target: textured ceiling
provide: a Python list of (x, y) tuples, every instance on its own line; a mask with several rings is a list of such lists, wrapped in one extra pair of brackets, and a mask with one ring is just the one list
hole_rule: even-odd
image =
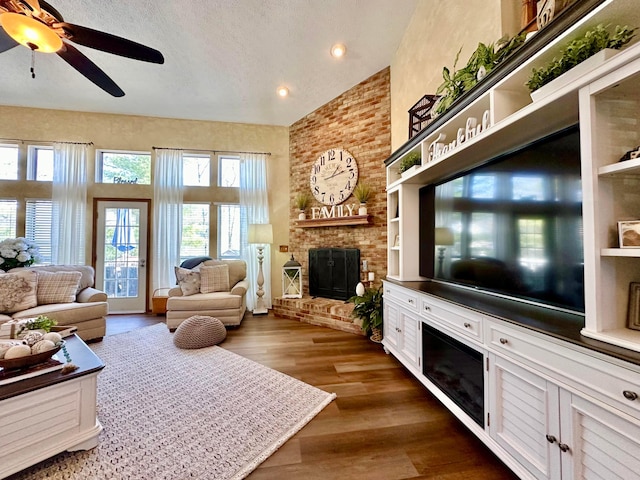
[[(0, 54), (0, 104), (31, 107), (288, 126), (360, 82), (389, 65), (418, 0), (207, 0), (159, 1), (49, 0), (50, 4), (60, 12), (66, 21), (121, 36), (160, 50), (165, 58), (164, 66), (136, 61), (75, 45), (106, 72), (126, 93), (122, 98), (111, 97), (82, 76), (55, 54), (36, 54), (36, 79), (30, 77), (31, 52), (21, 45)], [(329, 55), (330, 46), (338, 41), (347, 45), (347, 56), (339, 61)], [(277, 97), (275, 89), (280, 85), (286, 85), (292, 93), (286, 98)]]

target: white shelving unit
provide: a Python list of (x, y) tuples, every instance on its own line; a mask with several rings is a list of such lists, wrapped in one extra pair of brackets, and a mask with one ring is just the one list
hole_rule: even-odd
[(580, 90), (580, 121), (583, 134), (582, 150), (584, 203), (586, 320), (583, 335), (640, 352), (640, 331), (628, 328), (630, 307), (629, 286), (631, 282), (640, 282), (640, 248), (620, 248), (617, 226), (618, 221), (640, 219), (640, 159), (619, 161), (624, 154), (640, 145), (640, 46), (636, 45), (623, 53), (629, 60), (625, 65), (610, 71)]

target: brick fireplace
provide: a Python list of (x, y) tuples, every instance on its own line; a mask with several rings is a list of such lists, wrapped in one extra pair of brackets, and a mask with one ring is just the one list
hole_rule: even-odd
[[(380, 286), (380, 280), (386, 273), (386, 174), (383, 161), (391, 154), (390, 105), (390, 68), (385, 68), (292, 125), (290, 131), (290, 212), (289, 250), (302, 265), (304, 295), (302, 299), (275, 298), (273, 303), (274, 313), (284, 317), (355, 333), (361, 333), (359, 326), (354, 324), (350, 314), (353, 306), (342, 301), (309, 297), (308, 251), (312, 248), (356, 248), (360, 250), (360, 261), (367, 261), (367, 267), (375, 276), (374, 286)], [(354, 157), (359, 169), (359, 182), (364, 182), (372, 187), (373, 195), (367, 203), (368, 214), (372, 217), (368, 225), (328, 226), (305, 228), (298, 226), (293, 200), (300, 192), (309, 192), (309, 177), (312, 164), (322, 152), (334, 147), (347, 149)], [(323, 206), (314, 199), (311, 205), (317, 207)], [(357, 203), (351, 196), (346, 203)]]

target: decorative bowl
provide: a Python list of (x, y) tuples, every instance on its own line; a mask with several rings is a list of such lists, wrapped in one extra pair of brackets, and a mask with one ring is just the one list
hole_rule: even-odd
[(0, 366), (6, 370), (26, 368), (45, 362), (51, 358), (56, 353), (62, 348), (64, 342), (61, 342), (52, 349), (41, 353), (10, 359), (0, 359)]

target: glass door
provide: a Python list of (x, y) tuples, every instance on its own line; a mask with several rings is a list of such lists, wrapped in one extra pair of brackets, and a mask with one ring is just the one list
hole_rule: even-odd
[(97, 201), (96, 222), (96, 287), (107, 293), (110, 313), (142, 313), (146, 312), (147, 296), (147, 233), (148, 201)]

